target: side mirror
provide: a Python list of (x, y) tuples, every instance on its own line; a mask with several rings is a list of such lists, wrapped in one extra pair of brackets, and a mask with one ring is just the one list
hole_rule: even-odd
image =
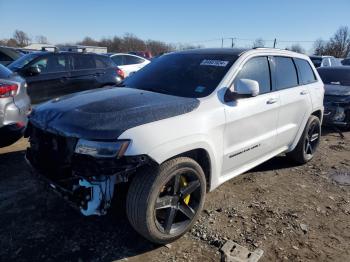
[(28, 67), (25, 71), (27, 75), (31, 76), (35, 76), (40, 74), (41, 73), (41, 69), (37, 66), (30, 66), (32, 67)]
[(258, 95), (259, 93), (259, 84), (257, 81), (249, 79), (240, 79), (235, 83), (237, 84), (233, 85), (226, 91), (224, 99), (226, 103), (227, 102), (233, 101), (239, 98), (243, 98), (254, 97)]

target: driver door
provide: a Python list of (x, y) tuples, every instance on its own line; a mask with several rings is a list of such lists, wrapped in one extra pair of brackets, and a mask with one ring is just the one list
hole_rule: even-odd
[(277, 132), (278, 112), (280, 104), (278, 93), (272, 93), (271, 73), (269, 59), (267, 56), (252, 57), (245, 63), (240, 71), (235, 78), (233, 85), (240, 79), (248, 79), (257, 81), (259, 84), (259, 93), (256, 97), (241, 98), (225, 104), (226, 124), (224, 135), (224, 156), (222, 169), (224, 174), (229, 174), (242, 168), (244, 169), (246, 165), (263, 158), (275, 150)]

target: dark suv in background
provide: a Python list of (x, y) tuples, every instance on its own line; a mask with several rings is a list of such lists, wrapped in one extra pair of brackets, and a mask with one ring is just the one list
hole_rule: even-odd
[(39, 103), (54, 98), (68, 94), (91, 89), (99, 88), (104, 86), (117, 84), (123, 80), (123, 73), (113, 62), (109, 57), (104, 56), (91, 53), (77, 52), (66, 52), (56, 51), (54, 52), (44, 51), (26, 54), (9, 65), (8, 68), (17, 73), (26, 79), (28, 86), (28, 93), (33, 104)]

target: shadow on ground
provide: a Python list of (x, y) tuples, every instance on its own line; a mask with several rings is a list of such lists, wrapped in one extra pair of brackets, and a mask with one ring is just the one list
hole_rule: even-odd
[(127, 220), (124, 209), (118, 204), (109, 215), (102, 217), (85, 217), (73, 209), (65, 202), (37, 180), (26, 165), (24, 158), (24, 151), (0, 154), (0, 237), (0, 257), (6, 261), (80, 261), (110, 261), (138, 255), (158, 248), (142, 238), (132, 229)]

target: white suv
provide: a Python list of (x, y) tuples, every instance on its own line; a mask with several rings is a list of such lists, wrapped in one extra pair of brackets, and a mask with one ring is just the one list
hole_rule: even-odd
[(76, 205), (84, 215), (104, 215), (110, 205), (113, 194), (118, 198), (120, 193), (114, 186), (119, 183), (129, 183), (127, 195), (126, 211), (131, 224), (142, 235), (155, 243), (167, 243), (180, 237), (193, 225), (203, 206), (206, 193), (213, 190), (221, 184), (279, 154), (284, 153), (301, 164), (311, 160), (320, 141), (323, 110), (323, 84), (316, 70), (307, 56), (288, 51), (273, 49), (238, 50), (234, 49), (201, 49), (172, 53), (160, 57), (131, 78), (125, 80), (121, 88), (114, 87), (84, 92), (48, 102), (35, 108), (30, 118), (30, 124), (26, 132), (31, 144), (26, 156), (31, 165), (50, 181), (51, 186)]

